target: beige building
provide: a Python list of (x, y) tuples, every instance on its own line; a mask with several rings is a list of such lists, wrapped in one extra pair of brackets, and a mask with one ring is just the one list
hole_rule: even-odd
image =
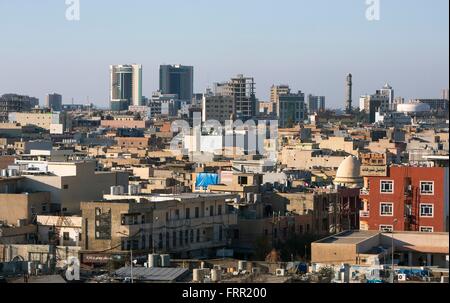
[(18, 123), (22, 125), (31, 125), (39, 127), (50, 131), (56, 125), (63, 124), (64, 126), (65, 122), (64, 115), (60, 113), (42, 112), (16, 112), (9, 114), (9, 122), (14, 123)]
[(290, 89), (288, 85), (277, 85), (279, 86), (273, 85), (271, 88), (270, 101), (274, 103), (278, 103), (279, 101), (279, 96), (284, 94), (288, 94), (290, 93)]
[(320, 141), (319, 146), (320, 149), (327, 149), (335, 151), (343, 151), (349, 154), (357, 156), (358, 154), (358, 149), (360, 149), (364, 148), (364, 143), (362, 142), (354, 141), (354, 140), (343, 137), (329, 137), (328, 139), (324, 139)]
[(326, 168), (337, 169), (342, 162), (346, 157), (339, 155), (322, 155), (321, 150), (306, 150), (298, 148), (284, 148), (279, 155), (281, 164), (286, 166), (287, 168), (300, 169), (311, 169), (319, 167)]
[(51, 202), (55, 204), (59, 204), (63, 213), (70, 214), (78, 214), (80, 211), (80, 203), (83, 201), (88, 201), (102, 198), (103, 194), (110, 192), (110, 187), (120, 185), (127, 189), (128, 185), (128, 173), (122, 172), (95, 172), (96, 163), (92, 161), (87, 162), (50, 162), (46, 163), (46, 173), (37, 175), (29, 174), (24, 175), (22, 186), (25, 190), (32, 191), (51, 192)]
[(312, 243), (312, 263), (320, 264), (339, 265), (343, 263), (351, 265), (366, 265), (389, 264), (392, 251), (392, 236), (394, 239), (394, 258), (399, 261), (402, 266), (435, 266), (448, 268), (449, 242), (449, 233), (429, 233), (407, 232), (383, 233), (376, 231), (347, 231)]
[(139, 195), (135, 196), (119, 195), (105, 195), (105, 200), (101, 201), (85, 202), (81, 204), (83, 223), (83, 248), (85, 254), (107, 250), (113, 253), (125, 252), (131, 250), (138, 252), (150, 252), (167, 253), (183, 257), (198, 257), (213, 254), (215, 249), (226, 246), (228, 237), (228, 229), (237, 223), (237, 215), (229, 211), (227, 205), (236, 199), (236, 195), (210, 194), (182, 194), (180, 195)]
[(32, 221), (35, 215), (40, 214), (50, 213), (52, 209), (50, 201), (50, 192), (32, 192), (30, 193), (0, 193), (0, 219), (4, 224), (19, 226), (17, 225), (31, 224)]

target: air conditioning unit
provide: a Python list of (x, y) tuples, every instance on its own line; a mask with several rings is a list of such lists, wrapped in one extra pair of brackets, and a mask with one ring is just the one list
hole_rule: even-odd
[(398, 274), (398, 281), (407, 281), (407, 276), (404, 274)]
[(276, 269), (276, 276), (278, 277), (282, 277), (286, 276), (286, 270), (284, 269)]

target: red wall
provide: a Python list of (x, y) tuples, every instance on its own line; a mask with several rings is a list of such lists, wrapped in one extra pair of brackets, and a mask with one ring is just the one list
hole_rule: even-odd
[[(444, 217), (444, 203), (444, 191), (447, 190), (444, 182), (445, 168), (413, 167), (390, 167), (388, 177), (370, 177), (370, 192), (368, 197), (370, 217), (365, 219), (369, 225), (369, 230), (379, 230), (379, 225), (393, 225), (393, 220), (397, 218), (398, 222), (394, 226), (394, 230), (401, 231), (408, 230), (419, 231), (420, 226), (434, 227), (434, 232), (446, 232), (446, 220)], [(407, 185), (405, 181), (407, 177), (411, 178), (412, 192), (409, 196), (412, 202), (412, 210), (416, 220), (415, 224), (411, 225), (407, 224), (405, 217), (405, 189)], [(390, 202), (394, 203), (394, 215), (390, 217), (380, 216), (380, 202)], [(434, 216), (429, 218), (420, 217), (420, 203), (427, 203), (434, 204)], [(420, 181), (434, 181), (434, 195), (420, 195)], [(394, 180), (394, 194), (380, 193), (380, 185), (382, 180)]]

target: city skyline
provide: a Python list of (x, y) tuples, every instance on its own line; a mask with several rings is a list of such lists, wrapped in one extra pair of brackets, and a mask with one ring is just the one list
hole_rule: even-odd
[[(42, 3), (31, 1), (0, 2), (2, 14), (0, 24), (5, 30), (2, 34), (3, 45), (0, 51), (1, 58), (9, 58), (3, 65), (0, 93), (18, 93), (38, 97), (42, 103), (46, 94), (54, 91), (62, 94), (64, 103), (86, 103), (88, 98), (98, 106), (107, 107), (109, 103), (109, 64), (143, 64), (143, 95), (148, 97), (158, 89), (158, 67), (164, 64), (180, 64), (195, 67), (194, 93), (204, 92), (206, 88), (240, 74), (255, 78), (256, 97), (263, 101), (269, 100), (271, 84), (289, 84), (294, 91), (301, 90), (307, 94), (324, 95), (330, 108), (343, 108), (345, 104), (345, 76), (352, 72), (354, 103), (360, 95), (369, 94), (380, 88), (388, 81), (396, 91), (396, 95), (407, 99), (440, 97), (441, 90), (448, 87), (448, 1), (436, 1), (431, 7), (426, 0), (381, 2), (380, 21), (368, 21), (365, 16), (366, 6), (365, 1), (353, 0), (344, 4), (323, 0), (312, 3), (288, 1), (279, 4), (283, 14), (277, 13), (278, 5), (263, 0), (257, 7), (250, 1), (241, 5), (241, 10), (232, 16), (230, 8), (201, 1), (187, 4), (174, 0), (166, 4), (135, 1), (126, 5), (112, 4), (102, 1), (81, 3), (80, 21), (66, 21), (64, 1), (53, 0)], [(116, 24), (113, 17), (119, 13), (125, 17), (120, 25)], [(118, 32), (121, 36), (120, 43), (113, 39)], [(58, 45), (51, 47), (51, 41), (58, 41)], [(167, 15), (152, 13), (168, 11)], [(20, 24), (16, 16), (22, 16)]]

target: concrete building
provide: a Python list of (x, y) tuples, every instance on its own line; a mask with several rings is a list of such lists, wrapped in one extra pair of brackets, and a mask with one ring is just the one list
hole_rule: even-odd
[(291, 94), (293, 93), (279, 95), (277, 105), (276, 110), (279, 121), (279, 127), (284, 128), (289, 128), (293, 127), (306, 119), (307, 114), (307, 110), (305, 104), (304, 92), (303, 94), (300, 90), (297, 94)]
[(371, 95), (365, 95), (360, 97), (360, 111), (364, 111), (365, 113), (369, 115), (369, 122), (373, 124), (376, 120), (376, 112), (383, 114), (389, 112), (391, 107), (389, 101), (390, 103), (390, 96), (382, 94), (378, 93)]
[(150, 143), (150, 139), (146, 137), (116, 137), (115, 139), (117, 143), (117, 145), (123, 148), (148, 148)]
[(214, 120), (219, 121), (223, 126), (226, 120), (230, 120), (235, 115), (234, 98), (231, 96), (223, 96), (219, 95), (215, 96), (210, 96), (204, 95), (202, 102), (202, 121), (204, 122), (210, 120)]
[(365, 183), (365, 187), (361, 192), (361, 198), (363, 202), (363, 209), (360, 214), (361, 228), (367, 230), (394, 231), (441, 232), (447, 232), (449, 228), (449, 167), (422, 167), (394, 166), (389, 168), (387, 176), (376, 176), (368, 177)]
[(178, 99), (186, 101), (191, 104), (193, 94), (194, 70), (193, 66), (173, 65), (160, 65), (159, 86), (159, 91), (163, 94), (174, 94), (178, 96)]
[(218, 194), (184, 194), (178, 195), (105, 195), (105, 200), (101, 201), (83, 202), (81, 206), (83, 221), (83, 256), (106, 250), (106, 254), (126, 252), (132, 249), (134, 253), (141, 253), (146, 254), (150, 252), (165, 253), (185, 258), (204, 257), (215, 254), (216, 249), (227, 246), (228, 234), (228, 229), (237, 224), (237, 217), (235, 213), (229, 211), (227, 204), (236, 199), (236, 195)]
[(411, 267), (434, 266), (442, 268), (448, 268), (449, 241), (449, 233), (433, 233), (425, 234), (414, 232), (405, 232), (385, 233), (377, 231), (347, 231), (342, 233), (328, 237), (312, 243), (312, 264), (335, 265), (340, 265), (344, 264), (368, 266), (377, 266), (381, 264), (390, 264), (393, 249), (395, 262), (399, 266)]
[(19, 226), (23, 226), (29, 224), (31, 224), (35, 216), (39, 214), (48, 214), (55, 210), (55, 207), (51, 204), (50, 193), (48, 192), (24, 192), (19, 190), (22, 186), (23, 178), (0, 178), (0, 186), (2, 188), (0, 195), (0, 221), (4, 224)]
[(60, 216), (38, 215), (36, 218), (36, 224), (38, 227), (37, 231), (38, 235), (38, 242), (44, 244), (54, 243), (55, 239), (58, 246), (81, 246), (82, 234), (82, 217), (78, 217), (74, 216), (70, 217), (64, 216)]
[(120, 117), (116, 117), (112, 120), (101, 120), (101, 127), (115, 129), (123, 128), (126, 129), (143, 129), (147, 128), (148, 125), (146, 121), (142, 120), (136, 120), (132, 117), (128, 118), (128, 119)]
[(5, 94), (0, 97), (0, 123), (8, 122), (9, 113), (14, 112), (25, 112), (29, 111), (35, 107), (39, 105), (39, 99), (32, 97), (22, 95), (12, 94)]
[(395, 95), (394, 90), (387, 82), (381, 89), (376, 91), (376, 93), (377, 95), (386, 96), (388, 97), (390, 106), (391, 105), (394, 104), (395, 99)]
[(444, 99), (446, 98), (442, 99), (418, 99), (412, 100), (412, 103), (421, 103), (429, 105), (432, 111), (437, 111), (448, 112), (449, 108), (449, 100), (448, 98)]
[(272, 85), (271, 89), (270, 100), (273, 103), (277, 103), (279, 100), (279, 96), (282, 95), (286, 94), (290, 94), (291, 91), (288, 85)]
[(47, 162), (25, 161), (16, 160), (16, 164), (24, 168), (22, 175), (24, 178), (22, 182), (22, 189), (26, 191), (37, 192), (51, 192), (51, 204), (59, 204), (62, 213), (69, 214), (78, 214), (80, 210), (80, 203), (83, 201), (90, 201), (95, 199), (99, 199), (106, 193), (110, 191), (110, 187), (119, 185), (128, 188), (128, 173), (124, 172), (96, 172), (96, 162), (92, 161), (88, 162)]
[(142, 90), (142, 65), (132, 64), (134, 65), (110, 65), (110, 94), (111, 110), (118, 111), (127, 110), (130, 105), (139, 106), (143, 105)]
[(242, 75), (237, 75), (237, 77), (233, 78), (228, 82), (224, 83), (215, 83), (215, 95), (231, 96), (234, 98), (234, 102), (236, 117), (244, 121), (253, 118), (257, 113), (259, 108), (255, 94), (255, 84), (254, 79), (249, 77), (245, 77)]
[(51, 111), (60, 112), (62, 109), (62, 96), (58, 94), (54, 93), (52, 94), (47, 94), (46, 96), (45, 103), (45, 107), (51, 110)]
[(9, 123), (18, 123), (22, 125), (30, 125), (38, 127), (49, 131), (59, 125), (62, 127), (62, 131), (66, 129), (66, 121), (64, 113), (54, 112), (47, 112), (43, 111), (41, 112), (14, 112), (9, 114)]

